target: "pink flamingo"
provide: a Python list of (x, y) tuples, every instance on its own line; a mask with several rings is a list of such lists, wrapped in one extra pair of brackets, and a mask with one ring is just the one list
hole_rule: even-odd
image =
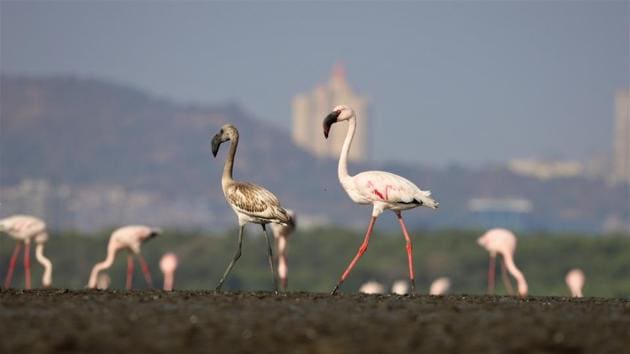
[(296, 215), (292, 210), (286, 209), (287, 213), (292, 221), (292, 222), (286, 225), (272, 223), (271, 226), (272, 232), (276, 241), (276, 249), (278, 260), (278, 264), (277, 268), (278, 272), (278, 276), (280, 279), (282, 289), (286, 290), (288, 286), (288, 277), (287, 250), (288, 240), (295, 229), (296, 225)]
[(13, 274), (17, 259), (22, 243), (24, 244), (25, 289), (31, 289), (30, 254), (30, 245), (33, 241), (36, 245), (36, 259), (44, 268), (42, 283), (44, 287), (49, 287), (52, 282), (52, 264), (50, 260), (43, 255), (44, 245), (49, 236), (46, 230), (46, 224), (42, 220), (32, 216), (22, 215), (15, 215), (0, 220), (0, 232), (4, 232), (17, 241), (17, 243), (15, 247), (10, 260), (9, 267), (5, 280), (4, 287), (9, 288), (11, 284)]
[(412, 243), (403, 220), (401, 211), (422, 206), (437, 210), (438, 204), (432, 197), (430, 192), (421, 190), (414, 184), (405, 178), (391, 173), (380, 171), (369, 171), (360, 173), (351, 177), (348, 172), (347, 161), (349, 151), (356, 129), (356, 119), (355, 112), (347, 106), (341, 105), (336, 107), (325, 119), (323, 123), (324, 136), (327, 138), (332, 125), (338, 122), (349, 121), (349, 127), (342, 148), (338, 166), (338, 177), (342, 186), (352, 201), (359, 204), (373, 204), (372, 216), (364, 240), (357, 253), (340, 278), (332, 292), (333, 296), (340, 286), (346, 279), (354, 266), (367, 249), (370, 236), (376, 220), (387, 208), (396, 214), (406, 241), (406, 247), (411, 287), (411, 293), (415, 291), (415, 279), (413, 266)]
[(172, 291), (174, 286), (174, 277), (175, 271), (178, 265), (178, 258), (175, 253), (170, 252), (163, 255), (160, 261), (160, 268), (164, 275), (164, 279), (163, 290), (168, 291)]
[(504, 284), (509, 294), (514, 294), (508, 277), (506, 273), (506, 269), (516, 280), (519, 295), (523, 297), (527, 295), (528, 291), (528, 286), (525, 278), (521, 271), (516, 266), (514, 262), (513, 257), (516, 247), (517, 240), (515, 235), (509, 230), (499, 228), (495, 228), (488, 231), (477, 240), (477, 243), (488, 251), (490, 255), (489, 261), (488, 278), (488, 293), (491, 294), (494, 292), (495, 270), (495, 260), (497, 254), (501, 254), (502, 258), (501, 266)]
[(565, 281), (571, 293), (571, 297), (583, 298), (582, 289), (585, 283), (585, 276), (582, 270), (577, 268), (569, 271), (565, 277)]
[(111, 283), (111, 279), (108, 274), (104, 273), (100, 273), (98, 276), (96, 288), (100, 290), (104, 290), (108, 289)]
[(434, 280), (431, 285), (430, 288), (429, 294), (432, 295), (444, 295), (448, 293), (450, 289), (451, 283), (450, 279), (447, 277), (441, 277)]
[(125, 249), (130, 252), (128, 255), (128, 260), (126, 284), (126, 289), (131, 289), (134, 266), (133, 259), (133, 255), (137, 256), (141, 265), (145, 280), (148, 286), (152, 288), (152, 282), (148, 266), (140, 252), (141, 244), (160, 234), (162, 230), (141, 225), (133, 225), (119, 228), (113, 232), (109, 240), (106, 259), (102, 262), (98, 263), (93, 267), (88, 284), (88, 288), (97, 288), (97, 283), (98, 275), (100, 271), (110, 268), (114, 261), (116, 253), (121, 250)]
[(399, 295), (405, 295), (408, 293), (409, 287), (408, 282), (405, 280), (397, 280), (393, 283), (391, 292), (394, 294)]
[(380, 283), (372, 280), (365, 283), (359, 288), (359, 292), (361, 293), (368, 294), (383, 294), (385, 290), (384, 286)]

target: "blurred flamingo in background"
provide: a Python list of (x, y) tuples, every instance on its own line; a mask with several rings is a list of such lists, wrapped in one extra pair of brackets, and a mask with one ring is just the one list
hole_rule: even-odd
[(429, 294), (432, 295), (444, 295), (448, 293), (450, 289), (451, 283), (450, 279), (447, 277), (441, 277), (434, 280), (431, 285), (430, 288)]
[(9, 268), (5, 279), (4, 288), (10, 288), (13, 273), (22, 243), (24, 244), (24, 255), (25, 289), (31, 289), (30, 254), (30, 245), (32, 241), (36, 244), (36, 259), (44, 268), (42, 283), (44, 287), (49, 287), (52, 282), (52, 264), (50, 260), (43, 255), (44, 243), (48, 240), (49, 236), (46, 229), (46, 224), (40, 219), (32, 216), (22, 215), (15, 215), (0, 220), (0, 232), (4, 232), (17, 241), (9, 263)]
[(98, 276), (96, 288), (100, 290), (104, 290), (108, 289), (111, 283), (111, 279), (109, 275), (101, 272)]
[(168, 291), (172, 291), (174, 286), (174, 277), (175, 271), (178, 265), (178, 256), (174, 253), (170, 252), (163, 255), (160, 261), (160, 268), (164, 275), (163, 290)]
[(571, 296), (579, 298), (583, 297), (582, 290), (585, 283), (585, 275), (581, 269), (576, 268), (569, 271), (565, 277), (565, 281), (571, 293)]
[(126, 289), (131, 289), (134, 268), (133, 257), (134, 255), (138, 257), (144, 276), (146, 282), (149, 287), (153, 287), (149, 269), (147, 264), (140, 252), (142, 244), (152, 238), (161, 234), (161, 230), (159, 229), (141, 225), (132, 225), (119, 228), (112, 233), (108, 245), (106, 259), (102, 262), (98, 263), (93, 267), (88, 284), (88, 288), (97, 288), (97, 283), (98, 275), (100, 271), (110, 268), (115, 260), (115, 256), (118, 251), (126, 249), (129, 252), (128, 261), (126, 283)]
[(289, 209), (286, 209), (287, 213), (292, 221), (290, 224), (286, 225), (271, 223), (271, 229), (276, 242), (276, 251), (278, 262), (277, 269), (282, 289), (286, 290), (288, 286), (288, 273), (287, 252), (288, 240), (296, 227), (296, 213)]
[(398, 280), (393, 283), (392, 288), (392, 293), (394, 294), (401, 295), (405, 295), (407, 294), (409, 290), (409, 286), (407, 281), (405, 280)]
[(332, 125), (338, 122), (349, 121), (349, 127), (342, 148), (338, 166), (338, 177), (342, 186), (353, 202), (360, 204), (373, 204), (372, 216), (363, 243), (334, 288), (332, 294), (336, 293), (339, 287), (346, 279), (354, 266), (367, 249), (371, 233), (376, 220), (387, 208), (396, 214), (406, 241), (406, 248), (408, 261), (411, 292), (415, 291), (415, 281), (412, 250), (412, 243), (403, 220), (401, 211), (422, 206), (437, 210), (438, 204), (432, 197), (430, 192), (421, 190), (414, 184), (405, 178), (391, 173), (380, 171), (369, 171), (360, 173), (351, 177), (348, 172), (347, 161), (350, 148), (357, 127), (355, 112), (347, 106), (341, 105), (336, 107), (325, 119), (323, 123), (324, 136), (327, 138)]
[(385, 290), (384, 286), (380, 283), (375, 281), (369, 281), (365, 283), (359, 288), (359, 293), (370, 294), (383, 294)]
[(526, 296), (528, 292), (528, 286), (525, 278), (521, 271), (516, 266), (513, 259), (517, 241), (515, 235), (509, 230), (499, 228), (495, 228), (488, 231), (477, 240), (477, 243), (488, 251), (490, 255), (489, 261), (488, 278), (488, 294), (494, 293), (495, 284), (495, 262), (497, 254), (501, 254), (502, 258), (501, 264), (502, 268), (504, 285), (509, 294), (513, 293), (508, 276), (505, 272), (507, 270), (516, 279), (517, 283), (518, 292), (520, 296)]

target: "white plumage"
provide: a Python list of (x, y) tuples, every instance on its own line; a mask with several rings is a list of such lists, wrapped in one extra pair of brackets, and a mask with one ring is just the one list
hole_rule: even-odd
[(441, 277), (436, 279), (432, 282), (432, 283), (430, 287), (429, 294), (432, 295), (445, 295), (450, 290), (451, 282), (449, 278), (447, 277)]
[(506, 271), (510, 273), (516, 280), (519, 295), (526, 296), (528, 292), (528, 285), (522, 272), (516, 266), (514, 262), (514, 254), (516, 247), (517, 240), (515, 235), (509, 230), (500, 228), (496, 228), (488, 231), (477, 240), (477, 243), (488, 251), (490, 255), (488, 275), (488, 293), (494, 292), (495, 260), (498, 253), (502, 256), (501, 266), (504, 284), (509, 294), (511, 294), (512, 290), (509, 279), (507, 276)]
[(294, 211), (286, 209), (287, 213), (291, 219), (291, 223), (286, 225), (275, 223), (271, 223), (271, 228), (276, 242), (277, 270), (281, 285), (284, 290), (286, 290), (288, 286), (288, 267), (287, 254), (288, 242), (297, 225), (296, 216)]
[(369, 281), (363, 284), (362, 284), (360, 288), (359, 287), (359, 292), (365, 294), (382, 294), (386, 291), (385, 290), (384, 286), (380, 283), (376, 281)]
[(571, 296), (579, 298), (583, 297), (582, 289), (585, 283), (585, 277), (584, 272), (580, 269), (576, 268), (569, 271), (565, 277), (565, 281), (571, 293)]
[(376, 219), (387, 209), (395, 211), (406, 240), (406, 249), (408, 257), (411, 291), (415, 290), (415, 280), (413, 267), (412, 244), (402, 217), (401, 211), (415, 208), (419, 206), (425, 206), (435, 210), (439, 205), (431, 196), (430, 191), (423, 191), (410, 181), (400, 176), (385, 171), (368, 171), (352, 176), (348, 173), (347, 161), (350, 148), (356, 129), (356, 117), (354, 111), (345, 105), (336, 107), (323, 121), (324, 135), (327, 139), (331, 126), (337, 122), (348, 121), (349, 127), (343, 144), (338, 166), (338, 176), (342, 186), (350, 198), (357, 204), (373, 204), (372, 217), (362, 245), (357, 254), (346, 269), (332, 293), (335, 294), (339, 286), (343, 283), (358, 260), (367, 249), (370, 236)]
[(33, 241), (36, 246), (36, 250), (35, 255), (37, 260), (44, 268), (42, 283), (44, 287), (49, 287), (52, 282), (52, 271), (53, 267), (51, 261), (43, 255), (45, 241), (46, 243), (49, 237), (46, 229), (46, 225), (44, 221), (36, 217), (25, 215), (15, 215), (0, 220), (0, 231), (6, 233), (17, 242), (11, 258), (9, 268), (5, 282), (5, 288), (10, 287), (13, 272), (21, 244), (23, 243), (25, 247), (24, 252), (25, 286), (29, 290), (31, 286), (30, 271), (30, 245)]
[(148, 266), (141, 253), (141, 247), (143, 243), (161, 234), (160, 228), (153, 228), (142, 225), (129, 225), (117, 229), (113, 231), (108, 242), (107, 253), (105, 260), (96, 264), (92, 269), (87, 287), (94, 289), (98, 287), (98, 277), (100, 272), (109, 268), (113, 265), (116, 255), (119, 251), (126, 250), (129, 252), (128, 257), (126, 288), (131, 290), (134, 266), (132, 257), (136, 256), (139, 261), (146, 281), (148, 286), (152, 288), (152, 282)]
[(437, 208), (438, 203), (430, 197), (431, 191), (424, 191), (408, 180), (400, 176), (384, 171), (366, 171), (351, 177), (352, 184), (349, 188), (345, 188), (347, 193), (354, 202), (361, 204), (373, 204), (378, 208), (379, 214), (386, 209), (397, 211), (411, 209), (423, 205), (433, 209)]

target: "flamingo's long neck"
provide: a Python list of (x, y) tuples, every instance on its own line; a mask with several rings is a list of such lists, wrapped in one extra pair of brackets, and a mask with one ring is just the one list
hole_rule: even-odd
[(233, 181), (233, 168), (235, 156), (238, 144), (239, 139), (238, 135), (234, 135), (236, 136), (229, 140), (231, 141), (229, 152), (225, 163), (222, 178), (222, 185), (225, 190), (225, 185)]
[(342, 183), (347, 180), (351, 178), (348, 172), (348, 165), (347, 161), (352, 141), (355, 134), (356, 128), (356, 119), (353, 115), (348, 121), (349, 124), (346, 136), (343, 144), (339, 161), (338, 166), (338, 175), (339, 179)]
[(43, 253), (44, 249), (44, 243), (37, 243), (36, 248), (36, 258), (40, 264), (45, 268), (42, 280), (44, 287), (49, 287), (52, 282), (52, 264), (49, 259), (45, 257)]
[(520, 295), (523, 296), (527, 295), (528, 291), (528, 286), (524, 276), (520, 270), (516, 266), (510, 253), (503, 253), (503, 257), (507, 269), (512, 275), (516, 279), (517, 283), (518, 290)]
[(88, 284), (88, 288), (96, 288), (98, 273), (102, 270), (109, 268), (113, 263), (118, 249), (108, 246), (107, 257), (103, 262), (98, 263), (93, 267)]

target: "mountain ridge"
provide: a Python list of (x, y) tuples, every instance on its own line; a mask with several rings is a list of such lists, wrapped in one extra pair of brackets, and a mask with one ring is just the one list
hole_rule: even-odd
[[(2, 213), (21, 212), (45, 214), (59, 227), (94, 228), (139, 220), (159, 224), (167, 223), (179, 227), (230, 227), (234, 225), (234, 216), (224, 200), (220, 186), (220, 177), (225, 157), (225, 148), (213, 159), (210, 152), (210, 140), (223, 123), (231, 123), (239, 128), (241, 139), (235, 165), (235, 178), (261, 184), (275, 193), (286, 207), (294, 209), (307, 221), (364, 227), (369, 218), (370, 208), (356, 206), (349, 200), (337, 181), (337, 160), (319, 159), (294, 144), (287, 132), (273, 125), (264, 123), (235, 103), (204, 105), (175, 103), (127, 86), (99, 80), (58, 76), (52, 77), (25, 77), (1, 75), (0, 82), (0, 182)], [(623, 211), (625, 187), (609, 186), (605, 182), (576, 178), (545, 182), (512, 174), (504, 168), (472, 169), (453, 167), (437, 169), (415, 164), (370, 162), (350, 165), (351, 173), (364, 170), (383, 169), (405, 176), (423, 189), (432, 190), (441, 207), (436, 213), (423, 209), (406, 214), (411, 227), (461, 227), (475, 224), (466, 205), (471, 198), (526, 198), (532, 201), (535, 210), (526, 218), (527, 228), (559, 228), (594, 230), (601, 229), (608, 218), (617, 215), (624, 221), (629, 217)], [(42, 181), (46, 185), (43, 206), (33, 207), (31, 200), (36, 193), (23, 186), (24, 181)], [(395, 221), (386, 219), (377, 225), (396, 228)], [(62, 186), (71, 192), (59, 195)]]

